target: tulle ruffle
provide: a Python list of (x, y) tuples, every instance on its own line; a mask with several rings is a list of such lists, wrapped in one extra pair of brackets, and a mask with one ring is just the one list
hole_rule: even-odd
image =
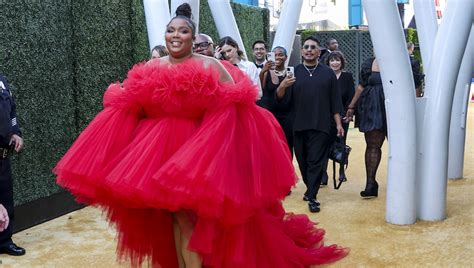
[(197, 62), (190, 60), (175, 67), (156, 63), (136, 65), (129, 73), (124, 83), (111, 85), (104, 96), (104, 109), (83, 132), (55, 168), (58, 184), (70, 190), (81, 201), (100, 206), (106, 211), (109, 219), (117, 227), (119, 257), (129, 259), (134, 267), (150, 258), (155, 266), (177, 267), (172, 225), (173, 213), (189, 215), (193, 223), (189, 248), (202, 256), (206, 267), (301, 267), (332, 262), (346, 255), (348, 250), (334, 246), (323, 246), (324, 231), (318, 228), (304, 215), (285, 214), (281, 202), (296, 181), (290, 155), (283, 132), (275, 118), (267, 111), (255, 105), (256, 87), (235, 66), (226, 66), (236, 83), (220, 84), (217, 69), (205, 69)]

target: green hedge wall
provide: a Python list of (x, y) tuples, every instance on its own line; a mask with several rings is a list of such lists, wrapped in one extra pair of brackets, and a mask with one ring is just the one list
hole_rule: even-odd
[[(255, 40), (263, 40), (269, 43), (270, 39), (269, 31), (270, 23), (269, 18), (270, 20), (269, 10), (246, 5), (231, 3), (231, 6), (245, 47), (247, 55), (253, 61), (253, 56), (252, 45)], [(219, 39), (218, 31), (213, 20), (211, 12), (207, 1), (202, 1), (200, 8), (200, 19), (199, 32), (205, 33), (212, 37), (215, 43), (217, 43)]]
[[(108, 84), (115, 81), (122, 80), (133, 64), (145, 60), (150, 56), (142, 0), (119, 0), (105, 1), (85, 0), (81, 1), (65, 0), (53, 0), (31, 1), (12, 0), (2, 2), (0, 17), (0, 72), (8, 78), (17, 101), (19, 123), (23, 131), (25, 142), (25, 150), (13, 159), (15, 203), (19, 205), (62, 191), (56, 184), (51, 170), (80, 132), (101, 108), (102, 95)], [(232, 5), (248, 54), (251, 55), (250, 46), (255, 39), (269, 40), (269, 11), (233, 3)], [(218, 36), (207, 1), (201, 1), (200, 30), (209, 34), (217, 41)]]
[(72, 63), (74, 59), (74, 50), (71, 44), (72, 33), (70, 1), (61, 1), (61, 5), (54, 0), (42, 1), (2, 1), (0, 16), (0, 35), (3, 39), (0, 43), (0, 72), (6, 76), (11, 85), (13, 95), (16, 97), (19, 122), (23, 132), (25, 143), (25, 151), (13, 158), (13, 165), (15, 196), (17, 203), (24, 203), (42, 196), (47, 196), (60, 190), (55, 184), (51, 172), (52, 167), (73, 140), (76, 133), (75, 117), (74, 104), (74, 71)]

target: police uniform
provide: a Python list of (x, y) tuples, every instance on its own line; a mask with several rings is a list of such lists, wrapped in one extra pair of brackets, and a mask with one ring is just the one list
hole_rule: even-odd
[[(9, 155), (13, 149), (9, 144), (12, 135), (15, 134), (21, 137), (21, 132), (17, 122), (16, 111), (16, 106), (13, 98), (6, 78), (0, 74), (0, 202), (6, 209), (10, 219), (10, 223), (14, 220), (13, 188), (12, 175)], [(17, 247), (12, 241), (12, 224), (9, 223), (9, 227), (0, 233), (0, 253), (6, 253), (12, 255), (23, 255), (25, 250)], [(14, 246), (13, 251), (11, 250), (12, 245)], [(15, 252), (15, 248), (20, 250)]]

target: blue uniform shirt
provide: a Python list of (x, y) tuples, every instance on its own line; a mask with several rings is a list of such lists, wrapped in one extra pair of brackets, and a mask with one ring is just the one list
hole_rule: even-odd
[(16, 105), (11, 93), (9, 85), (5, 77), (0, 74), (0, 146), (7, 147), (11, 137), (14, 134), (21, 136), (21, 132), (18, 125), (16, 113)]

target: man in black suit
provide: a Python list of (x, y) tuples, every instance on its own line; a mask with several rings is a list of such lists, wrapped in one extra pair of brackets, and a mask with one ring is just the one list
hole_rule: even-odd
[[(21, 136), (21, 132), (17, 121), (16, 112), (16, 105), (11, 93), (8, 82), (4, 76), (0, 74), (0, 202), (7, 210), (9, 219), (12, 220), (14, 219), (13, 184), (10, 161), (9, 157), (12, 151), (20, 152), (23, 147), (23, 140)], [(4, 230), (0, 232), (0, 253), (16, 256), (20, 256), (25, 254), (25, 249), (18, 246), (12, 241), (12, 225), (10, 223)]]

